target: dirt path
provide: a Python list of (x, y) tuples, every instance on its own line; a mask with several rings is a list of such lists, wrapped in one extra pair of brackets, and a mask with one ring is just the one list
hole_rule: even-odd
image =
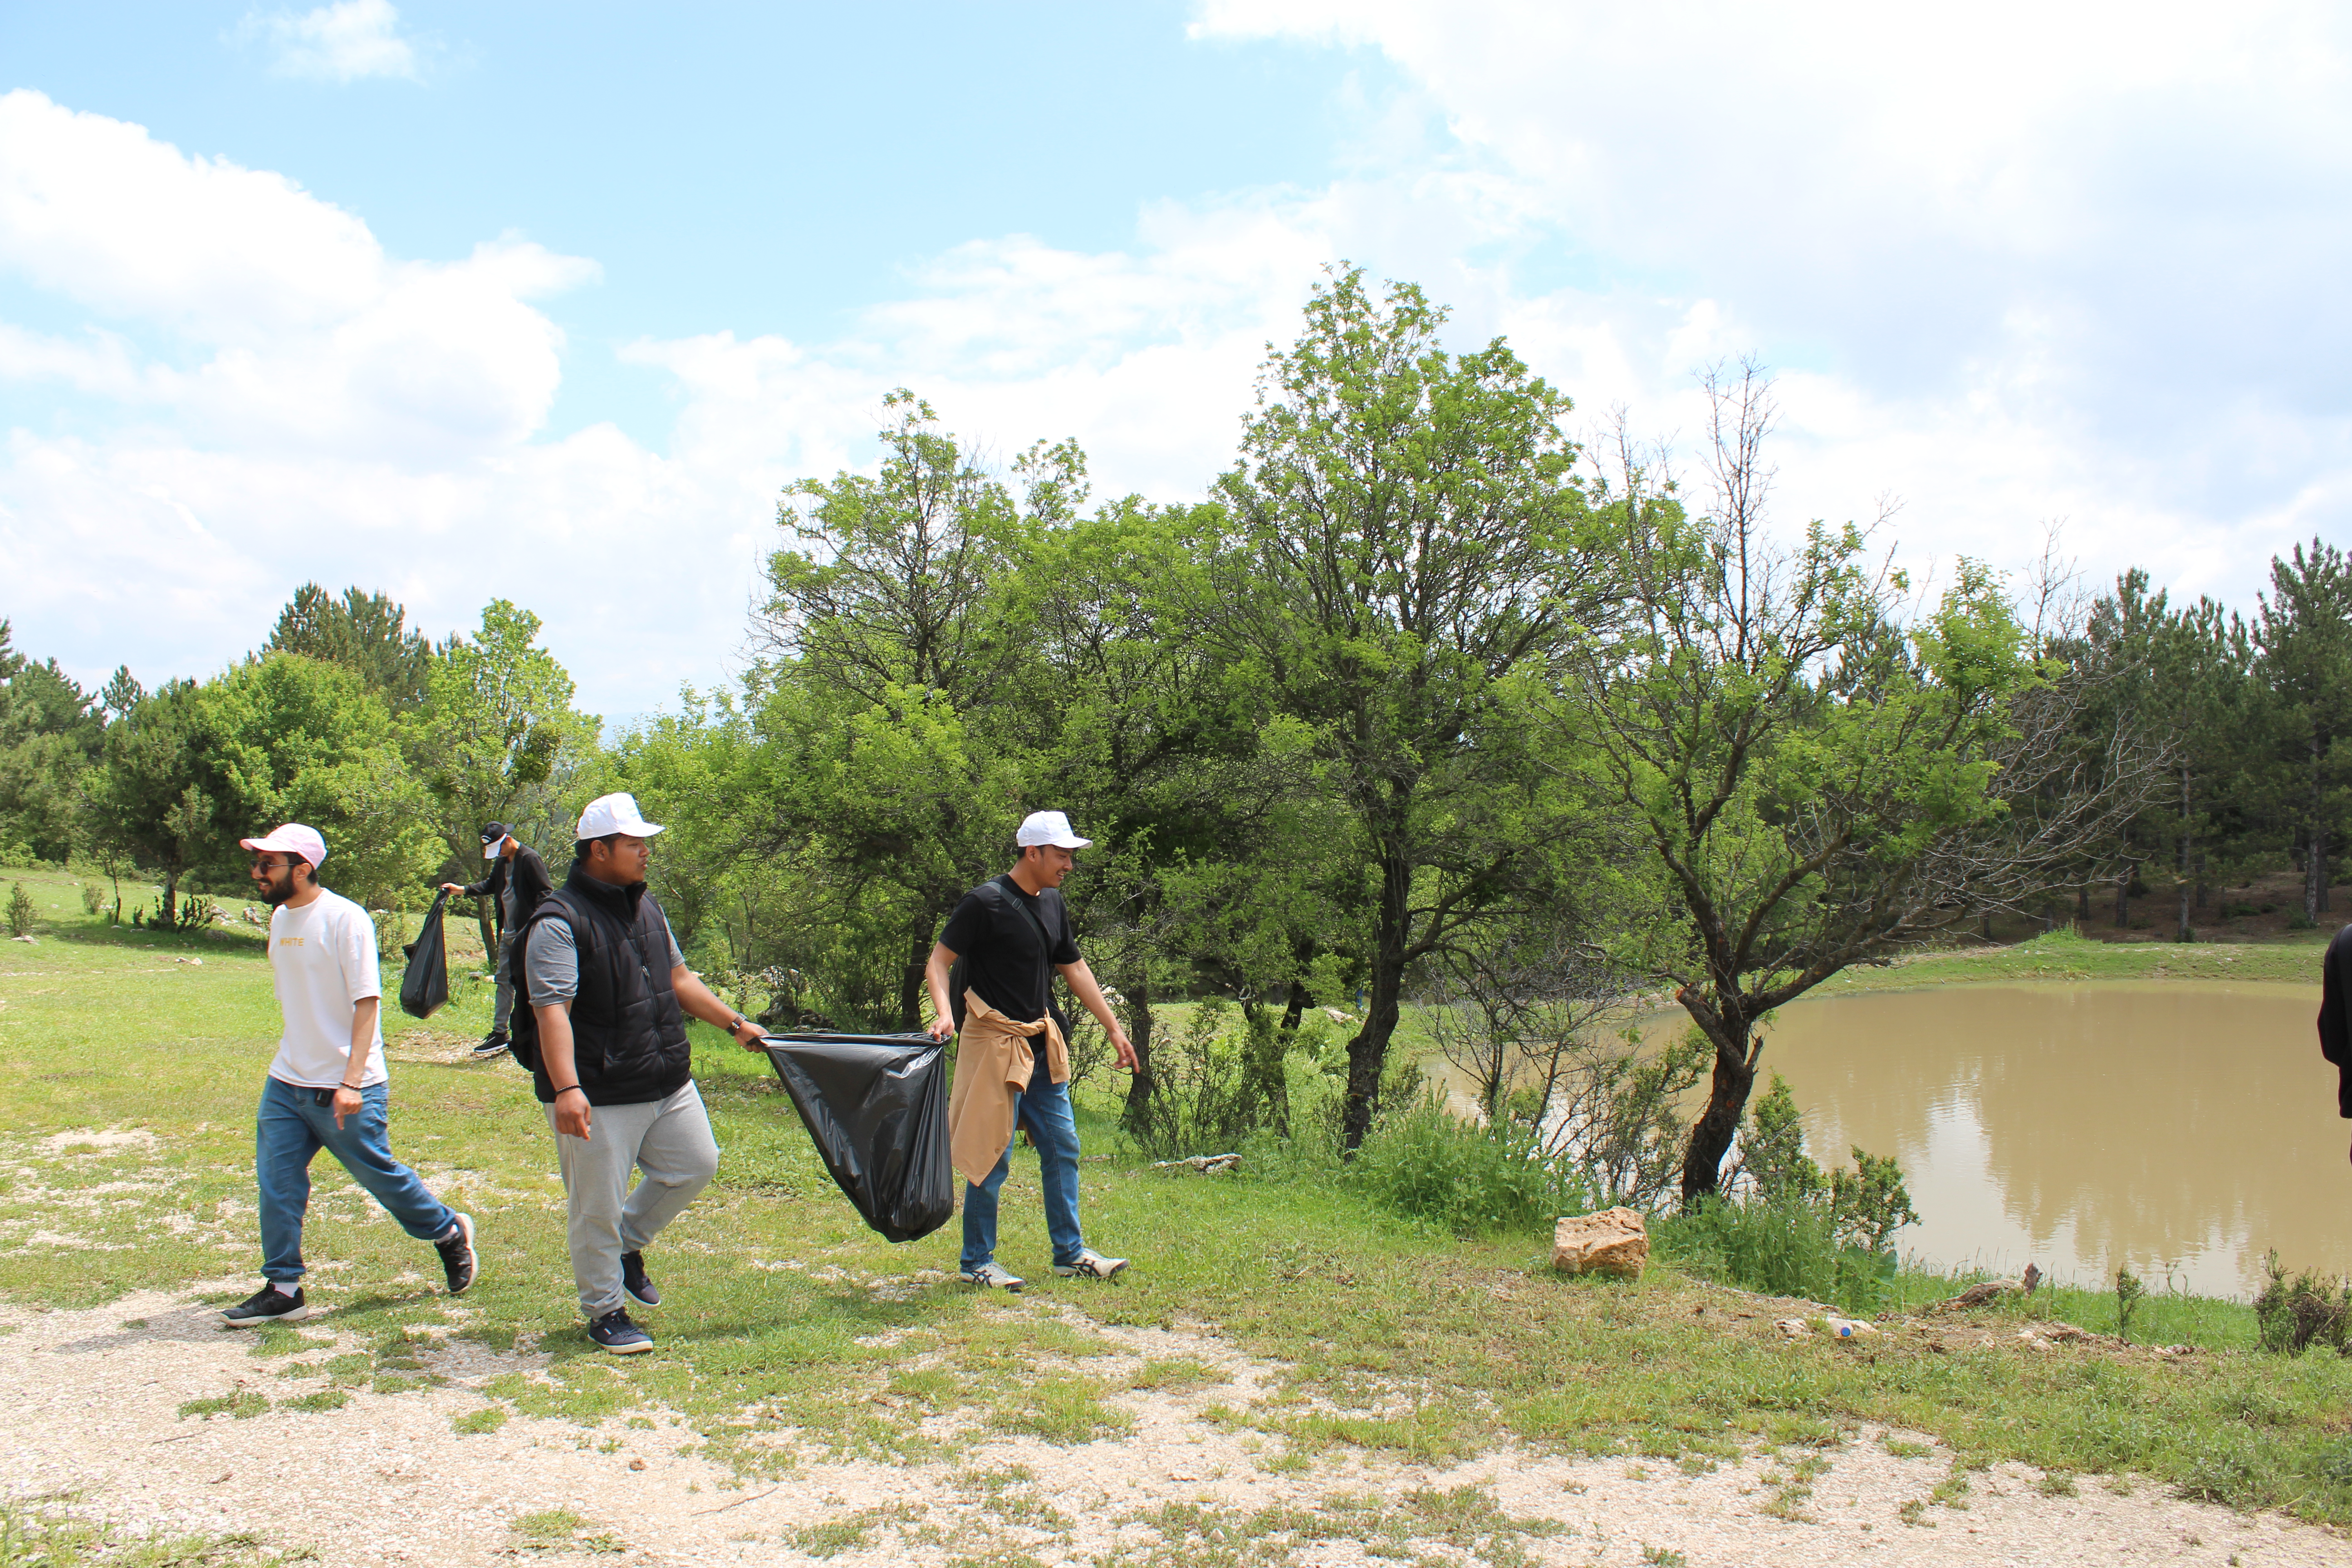
[[(1190, 1356), (1229, 1377), (1210, 1386), (1116, 1396), (1138, 1421), (1129, 1437), (1062, 1448), (1027, 1438), (982, 1442), (953, 1465), (817, 1464), (751, 1487), (693, 1454), (694, 1434), (667, 1420), (616, 1420), (596, 1428), (517, 1417), (480, 1435), (460, 1435), (453, 1424), (489, 1408), (475, 1390), (536, 1360), (450, 1339), (423, 1356), (448, 1384), (404, 1393), (354, 1392), (341, 1408), (303, 1410), (286, 1402), (325, 1391), (326, 1377), (291, 1378), (185, 1296), (144, 1295), (87, 1312), (0, 1310), (0, 1468), (9, 1501), (107, 1521), (134, 1532), (255, 1534), (278, 1552), (312, 1546), (326, 1564), (833, 1563), (845, 1568), (894, 1563), (1339, 1564), (1491, 1561), (1615, 1565), (2012, 1564), (2352, 1564), (2352, 1545), (2332, 1532), (2083, 1479), (2075, 1495), (2046, 1495), (2040, 1476), (2011, 1466), (1972, 1475), (1965, 1495), (1948, 1488), (1949, 1458), (1876, 1430), (1813, 1460), (1768, 1454), (1694, 1475), (1667, 1461), (1582, 1461), (1502, 1453), (1444, 1470), (1373, 1461), (1290, 1465), (1259, 1436), (1213, 1420), (1211, 1407), (1244, 1404), (1268, 1373), (1209, 1336), (1090, 1328), (1133, 1358)], [(362, 1347), (327, 1317), (303, 1327), (324, 1342), (299, 1358), (316, 1364)], [(251, 1416), (180, 1415), (187, 1402), (273, 1402)]]

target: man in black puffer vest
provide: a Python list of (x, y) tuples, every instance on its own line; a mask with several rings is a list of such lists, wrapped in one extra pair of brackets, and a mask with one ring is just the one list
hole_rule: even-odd
[[(510, 969), (525, 1004), (515, 1022), (514, 1053), (534, 1074), (534, 1088), (554, 1131), (568, 1209), (567, 1239), (590, 1339), (614, 1354), (649, 1351), (653, 1339), (628, 1314), (623, 1298), (651, 1307), (660, 1300), (641, 1256), (655, 1236), (688, 1205), (715, 1173), (718, 1150), (691, 1072), (686, 1016), (713, 1024), (752, 1052), (761, 1049), (761, 1032), (717, 998), (688, 970), (666, 917), (645, 886), (652, 837), (663, 829), (642, 820), (633, 795), (616, 793), (591, 802), (578, 823), (574, 866), (563, 887), (548, 895), (518, 934)], [(631, 1192), (632, 1168), (645, 1174)]]

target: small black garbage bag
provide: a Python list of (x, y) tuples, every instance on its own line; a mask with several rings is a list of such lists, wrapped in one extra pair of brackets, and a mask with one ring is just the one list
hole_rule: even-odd
[(812, 1033), (767, 1037), (764, 1048), (835, 1182), (872, 1228), (893, 1243), (915, 1240), (939, 1228), (953, 1213), (955, 1193), (947, 1120), (950, 1070), (943, 1044), (923, 1036), (872, 1036)]
[(400, 990), (399, 1001), (403, 1011), (419, 1019), (425, 1018), (449, 999), (443, 921), (446, 890), (437, 894), (422, 925), (417, 939), (404, 947), (408, 960)]

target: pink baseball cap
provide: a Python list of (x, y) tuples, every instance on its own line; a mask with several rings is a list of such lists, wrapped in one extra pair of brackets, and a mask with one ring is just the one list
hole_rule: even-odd
[(286, 824), (280, 826), (263, 837), (240, 839), (240, 847), (249, 851), (279, 852), (299, 855), (316, 869), (327, 856), (327, 848), (322, 837), (313, 828), (299, 824)]

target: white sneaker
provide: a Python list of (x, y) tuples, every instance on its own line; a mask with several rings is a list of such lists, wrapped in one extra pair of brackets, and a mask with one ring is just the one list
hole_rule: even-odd
[(974, 1269), (961, 1272), (959, 1278), (963, 1281), (984, 1287), (1002, 1289), (1009, 1292), (1017, 1293), (1021, 1291), (1024, 1281), (992, 1260)]
[(1078, 1258), (1071, 1264), (1055, 1264), (1053, 1270), (1056, 1276), (1110, 1279), (1129, 1266), (1129, 1259), (1107, 1258), (1089, 1248), (1081, 1248)]

